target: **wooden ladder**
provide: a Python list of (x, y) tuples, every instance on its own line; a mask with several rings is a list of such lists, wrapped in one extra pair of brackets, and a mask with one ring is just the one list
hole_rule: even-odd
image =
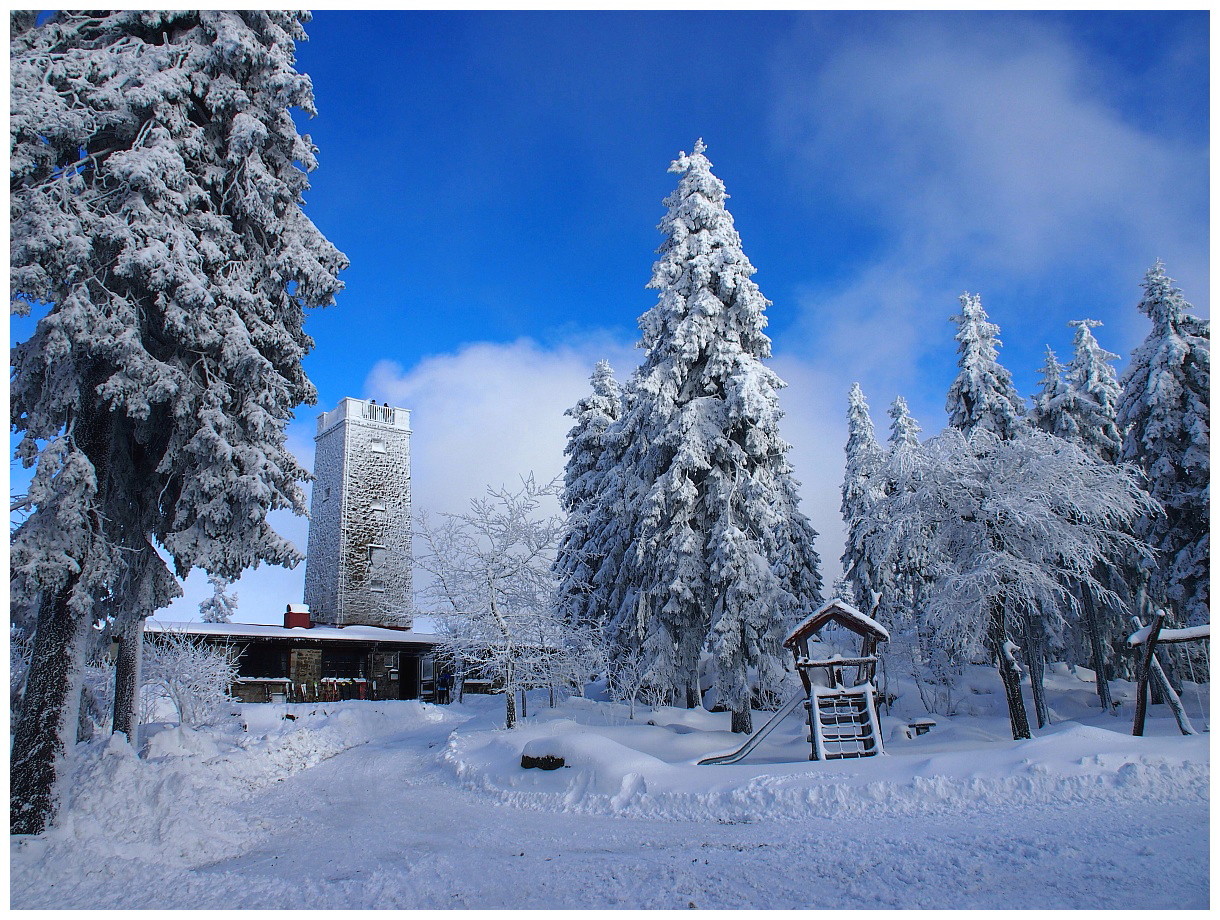
[(880, 735), (873, 688), (871, 682), (851, 688), (835, 688), (813, 687), (808, 703), (810, 730), (809, 738), (813, 746), (811, 760), (824, 760), (868, 757), (884, 752), (883, 743)]

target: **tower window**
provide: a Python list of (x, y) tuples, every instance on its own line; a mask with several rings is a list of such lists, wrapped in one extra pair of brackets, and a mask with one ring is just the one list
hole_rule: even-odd
[(384, 454), (387, 453), (386, 443), (384, 439), (380, 438), (373, 438), (370, 443), (371, 452)]

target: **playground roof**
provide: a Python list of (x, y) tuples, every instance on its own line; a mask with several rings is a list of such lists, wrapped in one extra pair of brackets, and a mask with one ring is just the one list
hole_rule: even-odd
[(889, 632), (876, 621), (850, 605), (840, 600), (833, 600), (825, 605), (798, 626), (793, 631), (783, 642), (784, 647), (789, 649), (833, 621), (862, 636), (871, 635), (880, 641), (889, 641)]

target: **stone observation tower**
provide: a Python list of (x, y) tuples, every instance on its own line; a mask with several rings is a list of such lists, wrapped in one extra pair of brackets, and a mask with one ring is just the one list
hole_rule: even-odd
[(314, 623), (338, 626), (357, 625), (409, 628), (411, 624), (410, 412), (406, 409), (345, 397), (334, 410), (319, 415), (305, 578), (305, 600)]

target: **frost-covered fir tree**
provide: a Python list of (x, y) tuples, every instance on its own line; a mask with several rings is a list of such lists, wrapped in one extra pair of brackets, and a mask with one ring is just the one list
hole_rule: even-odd
[(872, 510), (873, 533), (869, 548), (872, 569), (879, 577), (877, 617), (891, 632), (890, 654), (906, 653), (920, 697), (928, 711), (950, 715), (953, 711), (954, 678), (960, 673), (959, 648), (944, 639), (929, 616), (927, 599), (939, 575), (944, 573), (944, 561), (937, 554), (934, 543), (935, 522), (926, 521), (924, 530), (909, 528), (901, 545), (888, 545), (888, 524), (884, 516), (896, 493), (908, 489), (911, 482), (918, 482), (927, 466), (927, 457), (920, 440), (921, 426), (911, 415), (905, 397), (897, 396), (887, 413), (891, 421), (888, 448), (877, 476), (885, 480), (884, 499)]
[(887, 414), (891, 420), (889, 443), (891, 450), (901, 447), (913, 448), (919, 445), (919, 435), (922, 430), (920, 425), (912, 416), (905, 398), (900, 395), (895, 398)]
[(1025, 426), (1025, 406), (1013, 385), (1010, 373), (998, 362), (999, 327), (989, 321), (978, 294), (963, 293), (960, 297), (961, 313), (951, 318), (959, 326), (954, 338), (958, 341), (959, 373), (949, 389), (946, 405), (950, 425), (968, 435), (978, 428), (990, 431), (1005, 439), (1012, 437)]
[[(1070, 440), (1095, 459), (1106, 464), (1118, 462), (1122, 447), (1122, 438), (1116, 421), (1121, 390), (1112, 365), (1119, 357), (1100, 347), (1092, 331), (1102, 324), (1096, 320), (1074, 320), (1068, 325), (1076, 328), (1071, 364), (1058, 383), (1059, 392), (1051, 394), (1045, 382), (1035, 410), (1036, 424), (1044, 430)], [(1083, 626), (1089, 647), (1089, 663), (1097, 677), (1097, 694), (1104, 710), (1114, 705), (1110, 695), (1105, 654), (1108, 634), (1122, 631), (1118, 606), (1099, 603), (1090, 591), (1077, 591), (1083, 610)], [(1093, 573), (1115, 591), (1130, 594), (1124, 579), (1131, 568), (1130, 561), (1114, 560), (1114, 564), (1104, 566)]]
[[(294, 70), (294, 42), (304, 39), (305, 14), (271, 11), (57, 12), (39, 26), (31, 16), (14, 17), (11, 44), (11, 288), (17, 313), (41, 312), (34, 335), (12, 349), (12, 422), (21, 439), (16, 456), (34, 472), (25, 507), (33, 511), (11, 538), (13, 598), (38, 602), (38, 622), (23, 711), (12, 745), (12, 831), (39, 833), (53, 815), (55, 772), (76, 731), (83, 649), (93, 621), (118, 614), (120, 635), (181, 591), (153, 544), (168, 552), (180, 577), (196, 566), (229, 578), (260, 562), (295, 565), (300, 553), (266, 524), (267, 513), (280, 507), (306, 513), (300, 482), (307, 476), (284, 444), (293, 407), (316, 396), (300, 362), (312, 343), (302, 328), (304, 307), (331, 304), (346, 260), (301, 213), (302, 194), (316, 161), (309, 138), (298, 134), (288, 108), (314, 112), (310, 80)], [(115, 715), (130, 719), (131, 660), (122, 655)]]
[(869, 559), (868, 540), (874, 529), (879, 523), (870, 511), (884, 492), (878, 477), (883, 452), (876, 440), (874, 427), (865, 397), (858, 383), (854, 383), (849, 391), (848, 406), (848, 438), (845, 449), (845, 470), (841, 493), (841, 511), (846, 531), (845, 549), (841, 560), (847, 581), (852, 585), (853, 594), (847, 600), (862, 610), (873, 611), (875, 596), (882, 587), (878, 574), (873, 572)]
[[(1055, 362), (1052, 370), (1053, 355), (1048, 348), (1048, 360), (1042, 392), (1035, 398), (1034, 422), (1043, 430), (1072, 441), (1100, 463), (1118, 462), (1121, 451), (1121, 437), (1116, 423), (1117, 407), (1121, 392), (1112, 363), (1118, 356), (1101, 348), (1091, 330), (1101, 325), (1099, 321), (1086, 319), (1068, 323), (1076, 329), (1073, 358), (1066, 372)], [(1106, 675), (1107, 667), (1105, 650), (1110, 635), (1121, 632), (1123, 624), (1116, 606), (1103, 604), (1088, 591), (1077, 590), (1084, 611), (1083, 624), (1100, 703), (1108, 711), (1113, 705)], [(1130, 567), (1130, 560), (1109, 560), (1093, 574), (1114, 590), (1129, 594), (1123, 575)]]
[(592, 596), (595, 590), (594, 577), (607, 552), (598, 545), (606, 530), (608, 502), (606, 496), (605, 474), (607, 463), (604, 441), (607, 430), (620, 415), (622, 407), (621, 389), (608, 362), (598, 361), (590, 380), (593, 392), (564, 413), (576, 419), (569, 432), (565, 453), (568, 457), (560, 502), (567, 515), (563, 536), (555, 559), (555, 573), (559, 581), (556, 597), (557, 610), (564, 622), (590, 624), (604, 621), (605, 600)]
[(786, 457), (788, 446), (779, 436), (778, 377), (761, 362), (771, 354), (764, 310), (768, 303), (750, 277), (755, 273), (724, 203), (727, 196), (699, 141), (691, 154), (681, 153), (670, 169), (681, 177), (659, 228), (665, 236), (649, 287), (658, 292), (658, 303), (640, 319), (645, 358), (631, 380), (629, 404), (620, 422), (622, 494), (630, 497), (631, 546), (625, 561), (634, 592), (619, 605), (618, 617), (633, 618), (649, 663), (651, 684), (697, 702), (700, 656), (705, 647), (712, 653), (717, 700), (732, 713), (733, 731), (750, 731), (751, 671), (765, 684), (777, 678), (784, 631), (820, 602), (820, 578), (812, 528), (798, 507), (797, 485)]
[(215, 623), (229, 623), (236, 611), (238, 600), (238, 594), (227, 590), (232, 584), (232, 580), (216, 575), (209, 575), (208, 579), (213, 589), (213, 593), (202, 601), (199, 606), (200, 618), (202, 622)]
[(1114, 463), (1120, 460), (1122, 448), (1122, 436), (1117, 423), (1118, 407), (1122, 392), (1113, 365), (1119, 356), (1102, 348), (1092, 333), (1092, 329), (1102, 325), (1101, 321), (1086, 319), (1068, 322), (1076, 329), (1073, 358), (1066, 374), (1066, 380), (1075, 395), (1074, 407), (1078, 415), (1077, 424), (1079, 443), (1088, 452), (1103, 462)]
[(1049, 345), (1045, 351), (1046, 361), (1041, 371), (1040, 390), (1034, 397), (1030, 420), (1038, 428), (1050, 434), (1079, 442), (1081, 438), (1079, 419), (1081, 412), (1075, 392), (1064, 376), (1065, 369)]
[(1191, 314), (1191, 308), (1159, 260), (1146, 274), (1139, 308), (1152, 322), (1152, 330), (1134, 353), (1121, 381), (1122, 393), (1117, 422), (1124, 432), (1123, 459), (1144, 469), (1151, 493), (1163, 508), (1165, 514), (1150, 516), (1140, 523), (1140, 533), (1157, 554), (1148, 590), (1157, 603), (1168, 603), (1189, 626), (1209, 622), (1210, 582), (1209, 561), (1210, 323)]

